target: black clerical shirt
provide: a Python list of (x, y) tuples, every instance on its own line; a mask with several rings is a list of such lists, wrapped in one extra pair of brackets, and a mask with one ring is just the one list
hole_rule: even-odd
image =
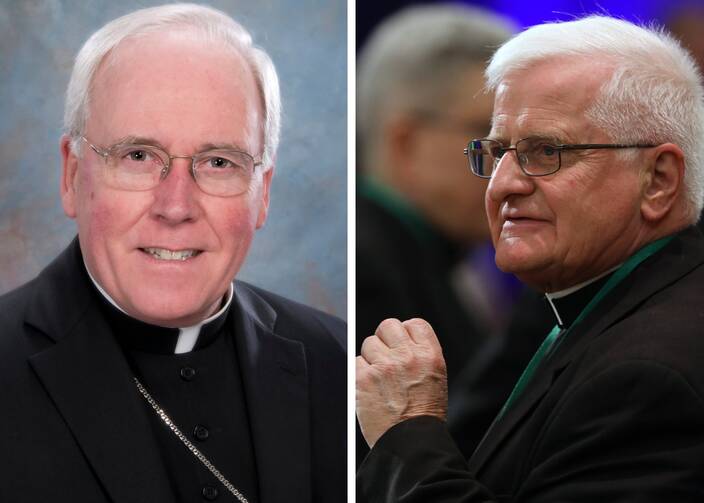
[[(135, 375), (183, 433), (228, 480), (251, 502), (258, 501), (258, 481), (246, 404), (232, 327), (232, 305), (217, 318), (202, 326), (193, 351), (174, 355), (180, 329), (154, 326), (132, 318), (117, 309), (95, 289), (101, 300), (102, 309)], [(145, 400), (152, 427), (173, 491), (182, 502), (206, 501), (238, 501), (188, 449), (164, 423)]]
[(562, 296), (554, 297), (550, 294), (546, 294), (546, 299), (555, 315), (558, 326), (562, 329), (569, 329), (587, 305), (596, 295), (599, 291), (606, 283), (612, 275), (614, 270), (611, 270), (605, 275), (566, 295)]

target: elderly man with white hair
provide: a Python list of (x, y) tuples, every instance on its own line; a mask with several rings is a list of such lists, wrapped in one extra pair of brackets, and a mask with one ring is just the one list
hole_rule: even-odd
[(702, 209), (704, 186), (704, 94), (699, 74), (691, 57), (668, 34), (607, 17), (593, 16), (580, 20), (536, 26), (511, 39), (495, 53), (487, 70), (488, 87), (496, 91), (491, 134), (470, 141), (465, 151), (473, 174), (490, 179), (485, 200), (498, 266), (546, 293), (557, 322), (536, 353), (472, 457), (466, 462), (454, 446), (444, 424), (447, 405), (444, 361), (432, 328), (422, 320), (385, 320), (365, 342), (357, 362), (357, 411), (364, 436), (373, 448), (358, 473), (358, 500), (396, 502), (701, 501), (704, 496), (704, 345), (701, 326), (704, 314), (704, 239), (694, 226)]
[(6, 433), (0, 465), (0, 501), (140, 502), (207, 501), (315, 502), (343, 501), (346, 493), (345, 328), (343, 321), (233, 279), (244, 261), (254, 234), (266, 221), (280, 122), (279, 82), (272, 61), (242, 26), (220, 11), (192, 4), (175, 4), (136, 11), (106, 24), (89, 38), (77, 56), (66, 98), (61, 194), (64, 212), (77, 222), (78, 238), (34, 280), (0, 299), (0, 377), (3, 399), (0, 427)]

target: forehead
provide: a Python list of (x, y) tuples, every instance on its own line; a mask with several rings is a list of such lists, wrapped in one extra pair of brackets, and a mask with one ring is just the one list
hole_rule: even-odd
[(89, 110), (88, 128), (111, 136), (132, 135), (172, 138), (176, 141), (190, 135), (195, 140), (208, 135), (205, 141), (252, 141), (256, 138), (232, 138), (241, 135), (251, 137), (253, 130), (258, 130), (262, 115), (260, 98), (255, 78), (245, 58), (237, 50), (219, 44), (205, 43), (192, 33), (165, 32), (146, 35), (124, 41), (103, 61), (93, 81)]
[(555, 136), (569, 141), (579, 134), (581, 143), (585, 141), (584, 135), (594, 134), (594, 130), (585, 113), (598, 95), (601, 85), (611, 76), (612, 68), (602, 63), (591, 63), (583, 59), (576, 60), (559, 59), (541, 61), (509, 73), (501, 82), (497, 88), (492, 121), (492, 137), (514, 141), (522, 137), (538, 135)]

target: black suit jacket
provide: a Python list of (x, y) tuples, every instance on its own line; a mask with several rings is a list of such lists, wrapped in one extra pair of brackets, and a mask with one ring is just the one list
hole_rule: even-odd
[(461, 302), (451, 283), (451, 274), (465, 252), (458, 244), (449, 241), (424, 222), (415, 229), (371, 198), (362, 193), (357, 196), (357, 225), (356, 248), (358, 266), (356, 276), (356, 324), (358, 353), (364, 339), (373, 334), (382, 320), (392, 317), (404, 320), (416, 317), (424, 318), (436, 328), (446, 359), (450, 384), (485, 341), (487, 333)]
[(453, 445), (442, 421), (427, 417), (411, 419), (390, 429), (376, 444), (358, 474), (358, 501), (441, 502), (519, 501), (524, 502), (704, 502), (704, 266), (704, 240), (698, 230), (688, 229), (643, 263), (617, 287), (561, 343), (554, 354), (540, 366), (524, 392), (503, 417), (495, 422), (467, 464)]
[[(356, 348), (359, 355), (363, 340), (374, 333), (380, 322), (387, 318), (409, 319), (417, 317), (424, 318), (436, 329), (446, 359), (449, 389), (453, 391), (461, 370), (478, 355), (486, 339), (486, 332), (461, 303), (451, 283), (451, 273), (463, 254), (460, 247), (435, 231), (425, 222), (416, 222), (415, 226), (401, 219), (371, 196), (361, 191), (357, 196), (356, 217), (356, 260), (358, 265), (356, 275)], [(357, 427), (356, 457), (358, 466), (368, 451), (368, 447)]]
[[(153, 413), (135, 388), (128, 365), (97, 305), (97, 299), (83, 266), (76, 241), (32, 282), (0, 298), (0, 387), (3, 405), (0, 414), (0, 502), (36, 502), (45, 501), (147, 503), (174, 501), (147, 416)], [(344, 501), (346, 490), (346, 395), (345, 324), (341, 320), (237, 281), (233, 303), (234, 333), (249, 415), (260, 489), (259, 494), (262, 503)]]

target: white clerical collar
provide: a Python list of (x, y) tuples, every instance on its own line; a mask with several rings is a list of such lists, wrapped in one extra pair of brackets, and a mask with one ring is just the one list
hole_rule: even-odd
[[(197, 341), (202, 326), (216, 319), (226, 311), (231, 303), (234, 293), (234, 285), (230, 283), (226, 297), (226, 301), (221, 308), (214, 314), (202, 321), (194, 325), (182, 328), (178, 328), (179, 334), (177, 342), (175, 347), (174, 354), (180, 354), (192, 351)], [(126, 315), (130, 316), (127, 312), (118, 305), (112, 298), (100, 285), (91, 274), (84, 259), (84, 266), (91, 280), (97, 289), (111, 305)]]
[(593, 278), (568, 288), (555, 292), (549, 293), (545, 293), (545, 296), (555, 315), (559, 326), (563, 326), (564, 324), (562, 319), (553, 301), (555, 299), (560, 299), (578, 291), (591, 284), (610, 274), (619, 268), (623, 264), (618, 264), (618, 265)]

